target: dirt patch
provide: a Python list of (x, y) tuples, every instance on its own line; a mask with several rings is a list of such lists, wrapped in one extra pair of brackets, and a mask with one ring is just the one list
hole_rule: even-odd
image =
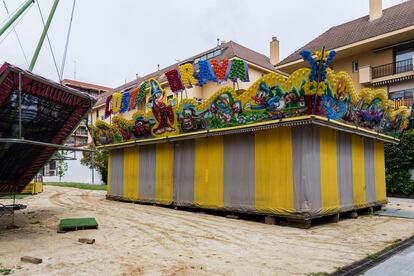
[[(93, 274), (112, 275), (182, 275), (193, 274), (210, 275), (215, 274), (224, 275), (256, 274), (301, 275), (312, 272), (333, 272), (336, 268), (352, 263), (384, 248), (397, 239), (404, 239), (414, 234), (414, 220), (385, 217), (365, 216), (355, 219), (342, 220), (338, 223), (325, 224), (306, 230), (264, 224), (256, 222), (230, 219), (222, 217), (176, 210), (152, 206), (118, 202), (106, 200), (104, 191), (93, 191), (47, 186), (42, 194), (20, 200), (19, 203), (28, 205), (28, 209), (16, 213), (16, 223), (21, 228), (14, 230), (5, 230), (10, 218), (0, 217), (0, 261), (2, 267), (13, 268), (13, 275), (42, 275), (46, 274), (59, 275), (89, 275)], [(70, 232), (63, 234), (55, 233), (60, 219), (73, 217), (95, 217), (99, 224), (99, 229)], [(43, 259), (43, 264), (33, 265), (20, 262), (20, 257), (25, 255), (35, 256)], [(87, 245), (78, 242), (79, 238), (95, 239), (95, 244)]]

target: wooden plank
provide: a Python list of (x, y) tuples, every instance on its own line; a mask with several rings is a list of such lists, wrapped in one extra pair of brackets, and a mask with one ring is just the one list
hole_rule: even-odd
[(21, 256), (21, 261), (24, 262), (35, 264), (39, 264), (42, 263), (42, 259), (40, 258), (33, 257), (27, 256), (23, 256), (22, 258)]
[(79, 238), (78, 240), (80, 243), (93, 244), (95, 243), (95, 239), (83, 238)]

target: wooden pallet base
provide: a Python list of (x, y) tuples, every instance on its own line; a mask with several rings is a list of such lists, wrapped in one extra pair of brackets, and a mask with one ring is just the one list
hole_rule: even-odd
[(107, 196), (107, 199), (116, 201), (129, 202), (145, 205), (150, 205), (178, 210), (187, 211), (200, 214), (206, 214), (223, 216), (230, 219), (239, 219), (250, 220), (259, 222), (263, 222), (270, 225), (276, 225), (292, 227), (303, 229), (309, 229), (314, 225), (318, 225), (326, 223), (338, 223), (341, 219), (358, 218), (359, 215), (370, 215), (382, 208), (381, 204), (363, 208), (347, 211), (340, 211), (336, 213), (324, 214), (313, 217), (306, 217), (300, 214), (285, 215), (271, 214), (267, 214), (252, 212), (242, 212), (233, 210), (213, 209), (208, 209), (192, 206), (163, 205), (152, 202), (142, 202), (135, 200), (130, 200), (117, 197)]

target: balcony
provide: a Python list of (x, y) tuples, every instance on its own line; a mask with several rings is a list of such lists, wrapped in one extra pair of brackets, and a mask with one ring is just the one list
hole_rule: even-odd
[(413, 97), (406, 97), (402, 98), (392, 99), (392, 100), (394, 103), (394, 108), (396, 111), (399, 107), (404, 106), (408, 107), (409, 109), (413, 104)]
[(406, 59), (408, 60), (404, 60), (387, 64), (382, 65), (374, 67), (372, 67), (372, 77), (373, 79), (380, 78), (397, 74), (413, 71), (413, 59)]
[(396, 82), (408, 79), (414, 78), (413, 59), (408, 59), (400, 61), (386, 64), (378, 66), (372, 67), (369, 65), (365, 66), (361, 66), (359, 70), (359, 80), (360, 84), (370, 84), (375, 86), (380, 85), (384, 85), (392, 82)]

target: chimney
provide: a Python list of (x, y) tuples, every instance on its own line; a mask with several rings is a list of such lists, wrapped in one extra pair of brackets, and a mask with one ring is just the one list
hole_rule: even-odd
[(381, 17), (382, 15), (382, 0), (370, 0), (369, 9), (370, 9), (369, 18), (370, 21), (373, 21)]
[(272, 41), (270, 43), (270, 63), (274, 66), (275, 66), (280, 62), (279, 55), (279, 40), (276, 38), (278, 37), (272, 37)]

